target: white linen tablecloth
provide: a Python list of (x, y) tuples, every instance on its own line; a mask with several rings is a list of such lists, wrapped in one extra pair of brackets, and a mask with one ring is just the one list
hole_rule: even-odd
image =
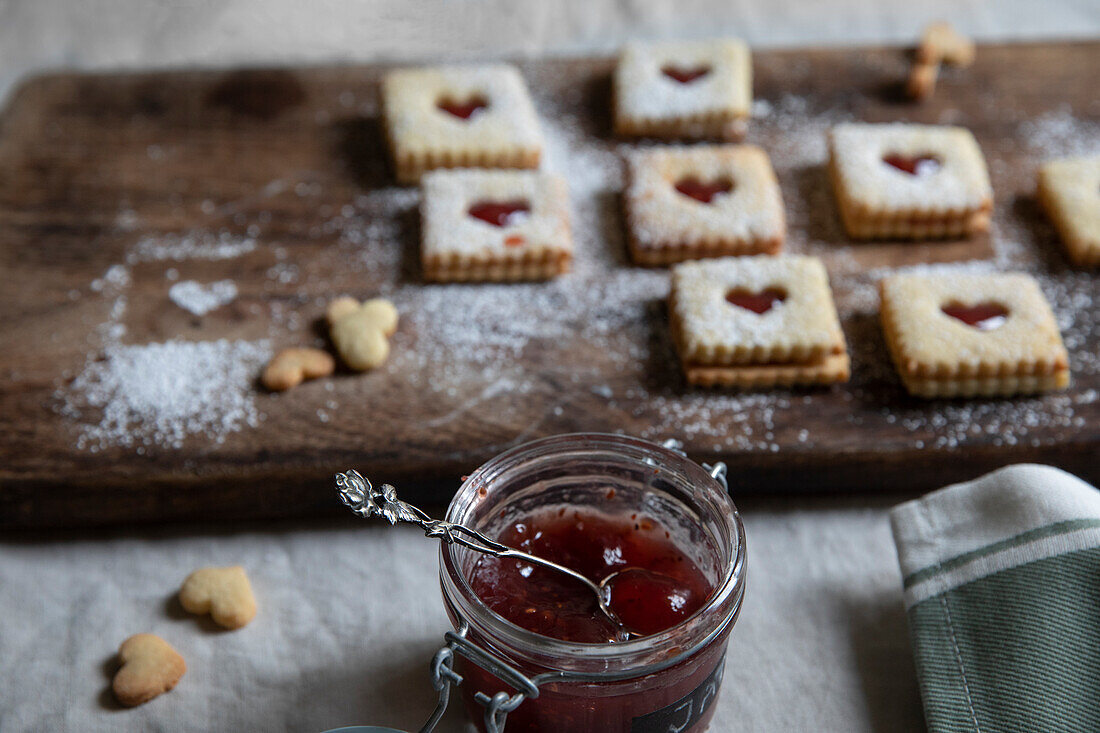
[[(427, 664), (449, 626), (440, 600), (436, 546), (415, 528), (347, 522), (218, 528), (187, 527), (143, 530), (127, 536), (23, 537), (0, 542), (0, 731), (321, 731), (338, 725), (367, 723), (416, 730), (435, 704)], [(796, 509), (750, 502), (745, 511), (750, 567), (745, 606), (733, 634), (723, 686), (712, 731), (923, 731), (919, 694), (908, 641), (898, 570), (884, 502), (860, 500), (798, 500)], [(118, 644), (130, 634), (146, 631), (162, 635), (187, 659), (188, 671), (175, 690), (131, 711), (117, 707), (108, 687)], [(260, 609), (254, 621), (240, 631), (221, 631), (208, 620), (184, 613), (174, 598), (181, 582), (195, 567), (239, 563), (248, 568)], [(441, 731), (462, 731), (463, 715), (451, 715)]]
[[(244, 527), (144, 529), (123, 533), (0, 536), (0, 731), (317, 731), (342, 724), (371, 723), (416, 729), (434, 704), (426, 665), (447, 625), (438, 594), (435, 546), (411, 530), (367, 525), (295, 523)], [(927, 20), (946, 16), (980, 39), (1083, 37), (1100, 36), (1100, 4), (1093, 0), (932, 0), (921, 2), (850, 0), (822, 3), (805, 0), (562, 0), (337, 1), (235, 0), (150, 3), (133, 0), (9, 0), (0, 3), (0, 93), (34, 69), (301, 63), (607, 51), (629, 38), (737, 35), (756, 45), (910, 42)], [(844, 499), (742, 500), (752, 567), (744, 610), (736, 629), (712, 731), (920, 731), (923, 724), (887, 510), (897, 497)], [(117, 708), (108, 690), (114, 654), (121, 640), (141, 630), (161, 634), (183, 654), (190, 668), (176, 690), (132, 711)], [(238, 563), (248, 568), (261, 607), (255, 621), (241, 631), (225, 632), (184, 613), (172, 599), (183, 577), (201, 565)], [(461, 730), (463, 717), (451, 715), (442, 729)]]

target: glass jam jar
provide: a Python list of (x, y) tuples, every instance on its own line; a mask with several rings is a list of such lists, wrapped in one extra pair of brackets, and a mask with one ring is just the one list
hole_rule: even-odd
[(465, 480), (451, 503), (445, 520), (473, 528), (494, 537), (533, 512), (559, 507), (591, 509), (606, 515), (645, 515), (658, 524), (672, 541), (704, 573), (713, 591), (694, 615), (658, 633), (621, 642), (573, 643), (528, 631), (498, 615), (476, 594), (470, 579), (480, 554), (456, 544), (442, 544), (440, 560), (442, 594), (450, 620), (467, 644), (526, 678), (520, 686), (500, 679), (467, 655), (458, 660), (464, 697), (472, 718), (485, 732), (484, 711), (492, 698), (514, 700), (506, 719), (508, 733), (585, 730), (612, 733), (697, 733), (707, 729), (722, 678), (728, 637), (741, 608), (746, 576), (746, 545), (741, 519), (725, 488), (710, 473), (681, 454), (645, 441), (616, 435), (574, 434), (547, 438), (516, 447), (488, 461)]

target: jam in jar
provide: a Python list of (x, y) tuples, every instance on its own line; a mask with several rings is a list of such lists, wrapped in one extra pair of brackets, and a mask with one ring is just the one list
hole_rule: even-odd
[[(456, 544), (441, 548), (441, 580), (445, 603), (453, 624), (473, 644), (526, 676), (539, 688), (506, 716), (506, 731), (701, 732), (707, 727), (722, 678), (728, 637), (740, 609), (745, 579), (745, 539), (740, 519), (724, 488), (703, 468), (679, 454), (647, 442), (619, 436), (584, 434), (552, 437), (512, 449), (482, 466), (465, 481), (448, 510), (446, 520), (471, 526), (509, 546), (567, 566), (597, 583), (611, 574), (609, 604), (621, 625), (603, 614), (591, 589), (563, 574), (517, 560), (479, 554)], [(517, 691), (475, 663), (459, 659), (463, 693), (473, 720), (483, 726), (484, 699)]]
[(593, 509), (547, 507), (515, 520), (496, 539), (506, 545), (573, 569), (597, 584), (608, 577), (609, 607), (621, 623), (617, 624), (601, 611), (592, 590), (566, 575), (516, 559), (483, 555), (474, 567), (471, 583), (476, 595), (500, 616), (527, 630), (566, 641), (586, 643), (612, 643), (659, 632), (678, 624), (696, 612), (711, 594), (711, 584), (687, 554), (672, 542), (670, 532), (648, 517), (637, 514), (614, 516)]

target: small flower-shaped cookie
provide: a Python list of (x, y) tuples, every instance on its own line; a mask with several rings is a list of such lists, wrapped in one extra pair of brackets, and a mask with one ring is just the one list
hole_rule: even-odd
[(336, 349), (344, 363), (353, 370), (360, 371), (376, 368), (386, 361), (390, 350), (388, 339), (396, 330), (398, 322), (398, 313), (390, 301), (378, 297), (360, 304), (356, 299), (345, 296), (331, 302), (325, 314), (330, 327), (330, 336)]

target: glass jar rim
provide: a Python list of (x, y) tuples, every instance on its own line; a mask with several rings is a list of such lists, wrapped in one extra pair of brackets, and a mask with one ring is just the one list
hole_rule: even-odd
[[(453, 498), (446, 515), (447, 521), (462, 522), (464, 509), (471, 508), (481, 489), (487, 489), (497, 474), (520, 459), (551, 455), (571, 449), (603, 450), (635, 457), (640, 461), (656, 456), (666, 465), (680, 472), (715, 514), (726, 521), (730, 537), (729, 560), (708, 601), (689, 618), (659, 633), (624, 642), (606, 643), (581, 643), (564, 641), (527, 630), (509, 621), (492, 610), (477, 596), (465, 574), (459, 570), (459, 546), (445, 544), (440, 547), (441, 580), (445, 598), (455, 605), (466, 622), (513, 650), (530, 652), (544, 659), (580, 664), (600, 661), (610, 673), (627, 669), (641, 676), (664, 667), (668, 657), (681, 658), (704, 646), (722, 634), (739, 612), (744, 590), (746, 562), (746, 550), (744, 530), (739, 514), (728, 493), (711, 474), (682, 454), (648, 441), (616, 434), (598, 433), (570, 433), (542, 438), (516, 446), (490, 459), (467, 477)], [(656, 661), (632, 664), (638, 657)], [(719, 609), (725, 609), (718, 619), (711, 616)], [(689, 649), (684, 647), (685, 637), (690, 641)]]

